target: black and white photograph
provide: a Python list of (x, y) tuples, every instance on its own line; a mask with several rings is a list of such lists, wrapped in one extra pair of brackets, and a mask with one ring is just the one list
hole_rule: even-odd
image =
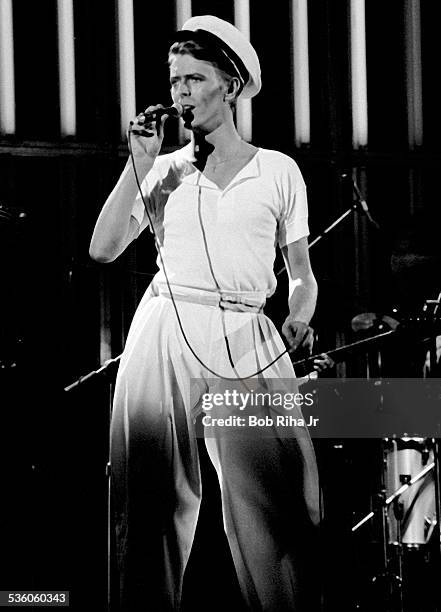
[(438, 87), (440, 4), (429, 0), (165, 0), (40, 0), (0, 0), (0, 607), (107, 612), (441, 612), (440, 454), (441, 450), (441, 130)]

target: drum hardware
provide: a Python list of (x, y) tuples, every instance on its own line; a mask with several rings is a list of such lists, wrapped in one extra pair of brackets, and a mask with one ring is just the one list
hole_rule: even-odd
[[(435, 468), (435, 462), (431, 462), (422, 470), (418, 474), (412, 478), (406, 483), (403, 484), (397, 489), (389, 496), (384, 498), (384, 503), (379, 504), (379, 509), (387, 508), (394, 500), (411, 487)], [(357, 523), (350, 529), (353, 533), (359, 529), (362, 525), (366, 523), (374, 517), (378, 509), (375, 509), (366, 515)]]
[[(404, 493), (413, 487), (435, 469), (434, 461), (425, 466), (421, 471), (409, 479), (406, 474), (401, 485), (388, 497), (383, 475), (382, 489), (375, 499), (374, 509), (350, 529), (354, 533), (375, 516), (381, 513), (381, 518), (383, 567), (381, 572), (372, 578), (372, 584), (381, 585), (385, 590), (384, 594), (387, 599), (387, 603), (391, 604), (393, 610), (403, 612), (403, 549), (414, 548), (412, 544), (404, 547), (403, 543), (402, 522), (405, 515), (405, 504), (400, 498)], [(391, 546), (390, 542), (389, 527), (390, 521), (389, 510), (392, 506), (397, 523), (397, 529), (395, 533), (395, 540)], [(397, 565), (396, 574), (392, 569), (392, 561), (389, 550), (392, 545)], [(429, 529), (428, 536), (433, 532), (434, 525), (430, 525), (433, 529)], [(437, 519), (433, 519), (436, 525)]]
[[(441, 560), (441, 507), (440, 474), (440, 439), (432, 439), (435, 466), (434, 475), (435, 498), (436, 514), (438, 522), (438, 549), (439, 557)], [(425, 371), (425, 377), (435, 377), (440, 374), (439, 369), (439, 365), (441, 361), (438, 351), (437, 341), (441, 332), (439, 325), (434, 327), (430, 336), (429, 355), (429, 364), (430, 362), (429, 372)], [(423, 313), (425, 318), (434, 321), (440, 321), (439, 310), (441, 302), (441, 290), (435, 299), (427, 299), (424, 304)], [(429, 530), (431, 534), (434, 529), (434, 525), (430, 525)]]
[(391, 329), (371, 337), (361, 339), (352, 343), (348, 344), (315, 354), (305, 359), (303, 359), (293, 362), (293, 366), (308, 366), (309, 364), (313, 364), (315, 359), (320, 359), (324, 352), (336, 362), (344, 360), (347, 356), (352, 354), (359, 350), (364, 351), (373, 344), (382, 342), (396, 333), (396, 330)]
[[(409, 563), (414, 550), (429, 558), (433, 551), (428, 545), (432, 542), (436, 526), (440, 524), (439, 439), (411, 437), (403, 433), (403, 438), (393, 438), (394, 447), (388, 457), (384, 457), (381, 490), (374, 498), (374, 509), (351, 528), (352, 533), (356, 532), (360, 527), (375, 516), (381, 517), (382, 568), (372, 579), (372, 584), (382, 588), (382, 594), (391, 610), (403, 612), (404, 598), (403, 568), (406, 572), (405, 560)], [(354, 331), (369, 330), (377, 334), (353, 343), (325, 352), (336, 361), (360, 351), (364, 352), (393, 337), (409, 336), (420, 343), (431, 347), (431, 364), (438, 361), (436, 335), (441, 335), (440, 294), (436, 300), (427, 300), (421, 315), (405, 317), (398, 323), (395, 318), (381, 316), (374, 313), (365, 313), (353, 318)], [(441, 529), (438, 554), (441, 561)], [(296, 362), (294, 366), (307, 363), (309, 359)], [(311, 364), (319, 355), (310, 358)], [(436, 376), (432, 369), (431, 376)]]
[(351, 321), (351, 328), (355, 331), (367, 330), (373, 328), (377, 329), (379, 331), (383, 331), (387, 327), (394, 330), (397, 328), (400, 323), (397, 319), (387, 315), (369, 312), (356, 315)]
[[(378, 334), (387, 330), (396, 330), (400, 324), (398, 320), (390, 316), (382, 314), (378, 314), (373, 312), (367, 312), (354, 316), (351, 322), (351, 327), (353, 331), (361, 333)], [(369, 348), (363, 356), (363, 362), (365, 366), (365, 374), (366, 378), (379, 378), (383, 376), (383, 360), (382, 347), (378, 346), (373, 349)]]
[[(428, 362), (429, 366), (428, 371), (425, 368), (425, 377), (435, 377), (440, 374), (437, 370), (437, 365), (440, 360), (439, 348), (438, 343), (440, 338), (433, 334), (431, 338), (428, 353)], [(438, 319), (439, 317), (438, 313), (441, 300), (441, 291), (435, 299), (430, 299), (426, 300), (423, 309), (424, 317), (426, 318)], [(438, 336), (441, 332), (438, 328)]]
[[(374, 511), (372, 517), (376, 513), (381, 514), (382, 571), (373, 576), (371, 580), (371, 584), (381, 591), (381, 600), (383, 604), (387, 605), (387, 610), (395, 610), (403, 612), (403, 577), (401, 551), (400, 548), (397, 557), (398, 564), (395, 572), (393, 571), (387, 544), (387, 531), (388, 527), (387, 516), (387, 501), (384, 480), (382, 480), (381, 486), (381, 490), (374, 498)], [(399, 501), (397, 504), (397, 512), (399, 507)]]
[(432, 307), (432, 315), (436, 315), (440, 305), (441, 301), (441, 292), (440, 292), (437, 297), (436, 299), (429, 299), (425, 300), (425, 304), (423, 308), (423, 312), (427, 312), (429, 311), (429, 307)]
[(432, 520), (431, 520), (427, 517), (425, 517), (425, 520), (427, 528), (427, 540), (430, 541), (433, 534), (434, 529), (437, 524), (437, 522), (436, 518)]
[[(394, 499), (393, 505), (388, 512), (388, 544), (400, 544), (406, 547), (419, 547), (428, 543), (427, 532), (427, 521), (436, 523), (435, 492), (435, 487), (433, 471), (432, 470), (423, 477), (411, 490), (410, 486)], [(421, 468), (426, 468), (430, 460), (434, 466), (433, 445), (431, 441), (423, 438), (402, 437), (383, 440), (384, 463), (387, 493), (393, 493), (395, 489), (411, 484), (413, 478)]]
[[(426, 308), (422, 315), (404, 317), (400, 323), (395, 318), (384, 315), (377, 315), (373, 313), (365, 313), (355, 316), (353, 320), (356, 330), (372, 328), (376, 331), (386, 330), (350, 343), (327, 350), (323, 350), (311, 356), (293, 362), (293, 366), (313, 369), (314, 360), (321, 358), (323, 353), (329, 356), (335, 362), (344, 361), (347, 357), (376, 348), (379, 352), (384, 342), (408, 335), (412, 338), (416, 335), (419, 343), (423, 344), (433, 341), (436, 335), (441, 333), (441, 317), (437, 312), (429, 313)], [(433, 300), (433, 304), (437, 307), (441, 300)], [(375, 320), (380, 322), (374, 325)]]
[[(336, 363), (344, 361), (350, 357), (371, 352), (375, 349), (377, 356), (377, 376), (375, 373), (372, 377), (382, 379), (382, 355), (381, 351), (383, 347), (390, 346), (393, 342), (402, 340), (407, 337), (417, 341), (422, 345), (430, 341), (434, 326), (437, 325), (441, 332), (441, 318), (436, 316), (435, 320), (428, 320), (422, 317), (409, 317), (398, 325), (374, 335), (334, 348), (327, 350), (323, 350), (308, 357), (293, 361), (293, 366), (301, 371), (309, 372), (314, 370), (314, 361), (322, 359), (324, 353)], [(368, 371), (366, 378), (371, 378), (371, 375)]]

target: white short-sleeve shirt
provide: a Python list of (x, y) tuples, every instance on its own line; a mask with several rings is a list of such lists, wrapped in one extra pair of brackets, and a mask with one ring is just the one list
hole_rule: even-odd
[[(143, 183), (142, 190), (159, 243), (169, 281), (174, 284), (208, 290), (216, 290), (215, 276), (218, 286), (224, 291), (264, 291), (268, 297), (275, 292), (276, 280), (273, 269), (276, 245), (283, 246), (309, 235), (306, 189), (300, 170), (292, 158), (279, 152), (260, 148), (252, 158), (223, 190), (203, 175), (192, 163), (192, 144), (174, 152), (158, 157)], [(150, 224), (142, 200), (138, 195), (131, 212), (139, 223), (141, 231)], [(158, 256), (158, 280), (165, 280), (161, 262)]]

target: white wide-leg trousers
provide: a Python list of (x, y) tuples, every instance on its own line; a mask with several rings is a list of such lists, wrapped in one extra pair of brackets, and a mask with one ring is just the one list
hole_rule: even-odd
[[(150, 289), (143, 298), (133, 320), (117, 376), (111, 427), (111, 500), (116, 529), (117, 561), (120, 581), (121, 611), (166, 611), (179, 609), (184, 572), (190, 553), (196, 527), (201, 497), (201, 486), (195, 420), (200, 413), (202, 395), (213, 390), (214, 376), (201, 365), (185, 342), (170, 297), (164, 292)], [(214, 427), (205, 434), (208, 453), (217, 471), (221, 489), (224, 524), (243, 596), (250, 609), (258, 611), (313, 610), (310, 600), (311, 567), (306, 558), (313, 557), (314, 535), (319, 516), (319, 495), (316, 462), (311, 440), (305, 430), (289, 436), (275, 434), (257, 439), (248, 435), (227, 435)], [(248, 376), (274, 359), (285, 347), (273, 324), (264, 314), (240, 309), (223, 311), (212, 293), (176, 287), (176, 303), (184, 332), (193, 350), (208, 367), (223, 376)], [(289, 356), (285, 355), (262, 375), (266, 381), (295, 378)], [(251, 296), (238, 294), (235, 298), (248, 304)], [(224, 334), (227, 335), (234, 371), (227, 353)]]

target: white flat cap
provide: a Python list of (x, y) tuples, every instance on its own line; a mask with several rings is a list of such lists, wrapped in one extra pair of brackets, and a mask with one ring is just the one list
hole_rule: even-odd
[[(181, 28), (182, 31), (190, 31), (194, 32), (201, 31), (207, 32), (219, 39), (220, 45), (226, 52), (231, 60), (237, 68), (239, 73), (243, 73), (243, 67), (246, 69), (248, 80), (245, 80), (243, 88), (239, 96), (243, 98), (251, 98), (257, 94), (261, 88), (261, 72), (259, 60), (255, 50), (249, 41), (242, 32), (230, 23), (217, 17), (210, 15), (205, 15), (201, 16), (195, 16), (186, 21)], [(244, 66), (239, 66), (241, 62)]]

